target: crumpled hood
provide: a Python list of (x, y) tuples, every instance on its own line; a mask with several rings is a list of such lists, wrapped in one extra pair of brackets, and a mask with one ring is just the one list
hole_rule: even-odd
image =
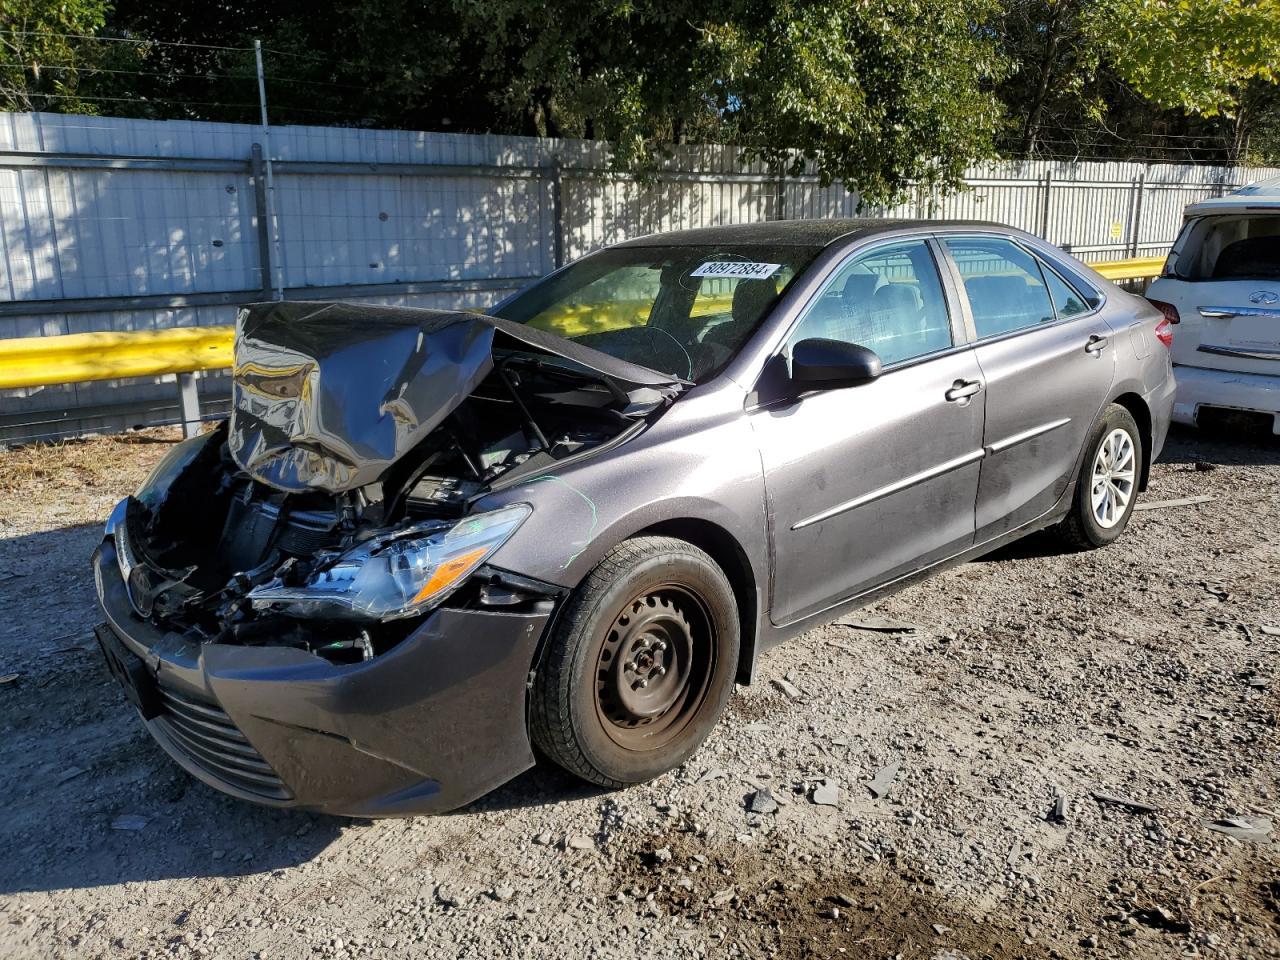
[(260, 482), (288, 492), (316, 490), (338, 493), (377, 481), (385, 470), (433, 431), (492, 371), (494, 342), (506, 337), (508, 347), (523, 347), (560, 356), (626, 384), (667, 387), (679, 381), (546, 332), (481, 314), (345, 303), (281, 302), (250, 305), (238, 313), (228, 447), (238, 465)]

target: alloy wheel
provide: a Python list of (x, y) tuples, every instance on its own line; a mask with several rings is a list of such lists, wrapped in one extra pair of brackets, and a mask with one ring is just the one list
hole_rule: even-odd
[(1121, 521), (1129, 509), (1134, 495), (1136, 478), (1136, 459), (1134, 442), (1128, 431), (1122, 428), (1116, 428), (1106, 435), (1096, 451), (1091, 476), (1091, 504), (1095, 521), (1104, 529), (1110, 529)]

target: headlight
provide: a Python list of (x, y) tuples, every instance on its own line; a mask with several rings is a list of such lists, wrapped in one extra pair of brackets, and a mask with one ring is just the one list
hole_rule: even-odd
[(130, 575), (138, 563), (128, 528), (128, 521), (130, 510), (130, 498), (125, 498), (117, 503), (106, 523), (105, 535), (113, 540), (119, 569), (123, 580), (127, 585), (130, 581)]
[(527, 504), (517, 504), (467, 518), (450, 527), (435, 523), (417, 525), (364, 542), (315, 574), (305, 586), (291, 587), (269, 582), (249, 592), (248, 597), (255, 609), (277, 610), (297, 617), (394, 620), (423, 612), (449, 595), (515, 532), (532, 510)]

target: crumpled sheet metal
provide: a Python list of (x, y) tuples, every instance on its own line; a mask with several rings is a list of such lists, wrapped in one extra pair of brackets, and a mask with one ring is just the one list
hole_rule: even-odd
[(670, 378), (556, 336), (501, 319), (478, 314), (362, 304), (299, 302), (252, 304), (238, 315), (232, 381), (232, 408), (228, 444), (235, 462), (255, 479), (286, 492), (321, 491), (337, 494), (376, 482), (388, 468), (432, 432), (492, 372), (494, 337), (501, 334), (524, 346), (563, 357), (625, 382), (646, 385), (670, 385)]
[(238, 464), (259, 481), (289, 492), (319, 490), (334, 493), (354, 489), (378, 480), (385, 470), (438, 426), (492, 369), (493, 328), (475, 315), (430, 311), (430, 316), (407, 318), (388, 308), (339, 304), (278, 303), (247, 308), (238, 317), (233, 374), (229, 450)]

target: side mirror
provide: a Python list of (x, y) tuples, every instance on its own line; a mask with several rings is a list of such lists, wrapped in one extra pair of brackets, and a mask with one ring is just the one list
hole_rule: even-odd
[(813, 338), (800, 341), (792, 348), (791, 380), (803, 389), (821, 390), (842, 388), (867, 383), (877, 378), (881, 372), (881, 360), (875, 352), (863, 346), (836, 340)]

